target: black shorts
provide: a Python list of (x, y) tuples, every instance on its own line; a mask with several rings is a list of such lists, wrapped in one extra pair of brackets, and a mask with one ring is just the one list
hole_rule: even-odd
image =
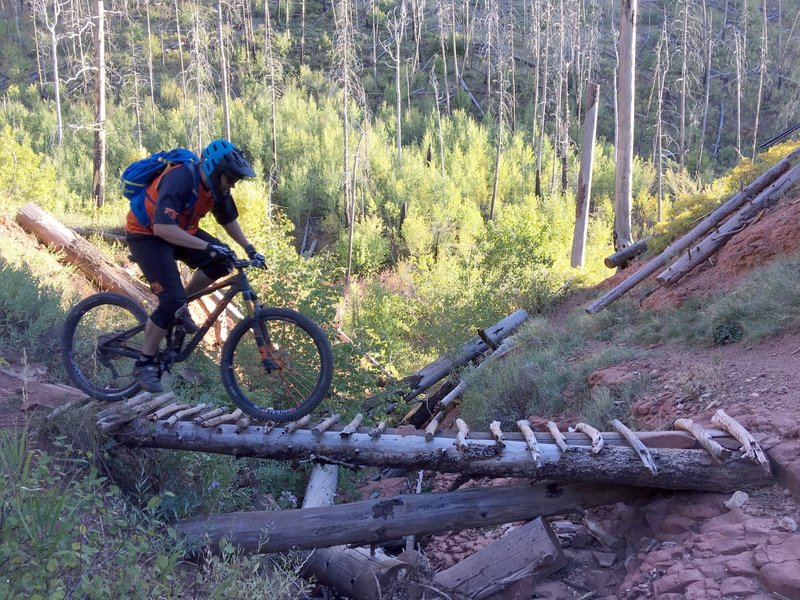
[[(214, 259), (204, 250), (193, 249), (175, 245), (157, 236), (128, 234), (127, 239), (132, 259), (139, 265), (154, 294), (158, 297), (159, 305), (151, 315), (151, 319), (159, 328), (166, 329), (173, 320), (176, 312), (186, 304), (186, 295), (177, 265), (178, 260), (193, 269), (199, 269), (212, 280), (216, 280), (230, 273), (230, 269), (227, 264)], [(218, 239), (200, 229), (194, 236), (212, 244), (221, 244)]]

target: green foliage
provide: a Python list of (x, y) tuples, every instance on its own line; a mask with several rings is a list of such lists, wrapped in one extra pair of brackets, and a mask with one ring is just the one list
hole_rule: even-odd
[[(369, 217), (359, 222), (354, 226), (352, 249), (352, 274), (357, 275), (369, 275), (377, 272), (386, 265), (390, 256), (390, 246), (389, 239), (384, 235), (382, 223), (378, 217)], [(337, 245), (337, 254), (346, 260), (348, 254), (349, 232), (345, 230), (341, 232)]]
[(155, 516), (164, 512), (162, 505), (171, 493), (149, 496), (141, 509), (131, 508), (118, 488), (101, 475), (93, 464), (93, 456), (63, 446), (57, 456), (32, 448), (26, 430), (2, 430), (0, 434), (0, 543), (0, 597), (14, 599), (82, 597), (96, 599), (172, 597), (193, 596), (199, 591), (207, 598), (293, 598), (298, 586), (295, 561), (274, 562), (252, 557), (241, 557), (229, 543), (223, 541), (219, 557), (210, 557), (197, 567), (181, 561), (185, 550), (174, 529)]
[(50, 207), (55, 201), (57, 186), (56, 170), (51, 162), (35, 152), (26, 138), (12, 133), (12, 122), (4, 122), (0, 118), (0, 145), (4, 150), (4, 158), (0, 163), (0, 199), (7, 208), (12, 210), (28, 202), (34, 202), (43, 207)]

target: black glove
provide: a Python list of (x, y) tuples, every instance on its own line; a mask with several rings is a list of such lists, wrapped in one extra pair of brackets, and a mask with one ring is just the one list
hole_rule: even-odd
[(206, 249), (213, 259), (227, 261), (232, 261), (237, 259), (235, 252), (230, 247), (223, 243), (216, 244), (216, 242), (208, 245)]
[(258, 252), (252, 244), (249, 244), (245, 249), (246, 252), (249, 259), (256, 264), (253, 265), (261, 268), (265, 268), (266, 259), (264, 255)]

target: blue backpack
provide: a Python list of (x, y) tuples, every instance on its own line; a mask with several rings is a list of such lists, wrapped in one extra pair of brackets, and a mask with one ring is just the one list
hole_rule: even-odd
[(120, 186), (123, 196), (129, 200), (131, 210), (139, 222), (147, 228), (150, 224), (150, 219), (145, 207), (145, 199), (147, 187), (167, 168), (178, 164), (195, 165), (194, 172), (194, 183), (192, 195), (186, 208), (191, 206), (196, 202), (199, 179), (199, 169), (200, 159), (193, 151), (183, 148), (177, 148), (172, 150), (155, 153), (143, 159), (134, 162), (127, 166), (120, 177)]

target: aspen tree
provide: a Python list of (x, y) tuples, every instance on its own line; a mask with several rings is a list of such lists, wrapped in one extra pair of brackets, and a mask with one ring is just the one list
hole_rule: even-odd
[(105, 32), (104, 24), (105, 14), (103, 0), (97, 0), (96, 6), (95, 45), (96, 51), (95, 62), (96, 66), (95, 105), (94, 144), (93, 177), (92, 194), (93, 203), (97, 207), (103, 206), (105, 198), (106, 152), (106, 101), (105, 90), (106, 74), (104, 38)]

